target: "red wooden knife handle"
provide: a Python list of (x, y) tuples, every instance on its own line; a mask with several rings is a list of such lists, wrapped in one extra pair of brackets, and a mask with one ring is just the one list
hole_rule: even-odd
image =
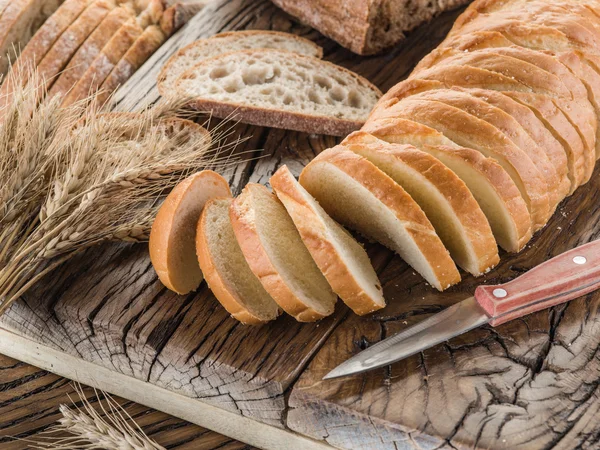
[(568, 301), (577, 298), (600, 288), (600, 239), (562, 254), (530, 270), (523, 275), (503, 285), (487, 286), (479, 286), (475, 292), (475, 298), (491, 319), (489, 323), (495, 326), (540, 310), (548, 308)]

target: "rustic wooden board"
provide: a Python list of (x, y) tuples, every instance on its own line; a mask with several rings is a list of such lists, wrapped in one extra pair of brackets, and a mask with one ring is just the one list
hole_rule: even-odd
[(600, 237), (600, 207), (597, 200), (600, 189), (600, 167), (591, 182), (562, 204), (550, 223), (520, 255), (504, 255), (500, 266), (482, 279), (467, 278), (459, 285), (442, 295), (426, 285), (400, 258), (394, 258), (381, 275), (388, 307), (368, 318), (350, 317), (336, 329), (295, 385), (289, 401), (288, 426), (292, 429), (341, 448), (357, 449), (438, 448), (549, 449), (600, 448), (600, 291), (569, 303), (510, 322), (495, 329), (485, 326), (391, 366), (362, 375), (321, 382), (322, 377), (339, 364), (362, 349), (472, 294), (477, 284), (504, 282), (556, 255)]
[[(40, 441), (42, 433), (46, 432), (56, 425), (62, 416), (59, 410), (61, 404), (81, 406), (81, 402), (73, 384), (70, 380), (61, 377), (0, 354), (0, 447), (4, 450), (22, 450), (29, 445), (23, 440)], [(255, 450), (250, 446), (160, 412), (126, 400), (114, 398), (146, 433), (151, 439), (168, 449), (184, 450), (213, 449), (218, 448), (222, 450)], [(94, 409), (103, 416), (98, 400), (103, 397), (89, 387), (83, 387), (84, 396)], [(55, 437), (63, 436), (55, 433)]]
[[(334, 316), (317, 324), (300, 325), (286, 317), (261, 328), (247, 328), (230, 319), (206, 288), (185, 298), (174, 295), (162, 288), (151, 268), (145, 246), (107, 245), (79, 256), (52, 275), (0, 319), (0, 349), (55, 372), (79, 379), (126, 397), (233, 435), (247, 430), (257, 446), (275, 448), (287, 436), (286, 448), (319, 447), (318, 441), (341, 448), (391, 449), (460, 447), (503, 448), (597, 447), (600, 431), (592, 419), (600, 405), (597, 391), (600, 367), (596, 352), (600, 339), (596, 309), (598, 294), (494, 329), (480, 329), (382, 371), (340, 381), (320, 382), (321, 376), (358, 350), (472, 293), (476, 281), (470, 278), (444, 296), (434, 292), (401, 261), (377, 245), (368, 248), (384, 283), (389, 307), (370, 318), (357, 318), (340, 305)], [(406, 76), (419, 59), (440, 42), (458, 13), (449, 13), (415, 31), (403, 45), (380, 57), (360, 58), (291, 19), (266, 0), (220, 0), (210, 5), (167, 43), (116, 95), (118, 109), (137, 109), (158, 100), (154, 79), (165, 60), (177, 49), (195, 39), (230, 29), (276, 29), (304, 35), (325, 47), (325, 58), (363, 74), (385, 91)], [(237, 125), (236, 136), (250, 138), (238, 150), (246, 160), (226, 174), (235, 194), (249, 181), (267, 184), (271, 174), (284, 163), (297, 175), (316, 154), (338, 142), (330, 137)], [(549, 226), (521, 256), (505, 257), (501, 266), (487, 277), (488, 282), (508, 279), (551, 256), (597, 237), (600, 209), (593, 201), (600, 184), (597, 178), (566, 202)], [(312, 437), (317, 441), (302, 440), (293, 431)], [(272, 437), (261, 441), (261, 429)]]

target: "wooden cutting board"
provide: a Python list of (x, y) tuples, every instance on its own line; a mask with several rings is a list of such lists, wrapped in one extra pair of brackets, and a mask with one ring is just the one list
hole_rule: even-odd
[[(151, 267), (145, 245), (105, 245), (86, 252), (54, 272), (0, 319), (0, 352), (160, 410), (262, 448), (306, 449), (335, 447), (358, 449), (438, 448), (599, 448), (600, 322), (598, 293), (493, 329), (484, 327), (385, 369), (338, 381), (321, 382), (322, 375), (361, 349), (472, 294), (476, 284), (505, 281), (559, 253), (600, 237), (599, 170), (591, 182), (562, 204), (549, 225), (520, 255), (503, 255), (502, 264), (482, 280), (469, 278), (445, 294), (436, 292), (399, 259), (375, 244), (368, 248), (383, 283), (389, 307), (373, 316), (359, 319), (340, 304), (334, 316), (316, 324), (299, 324), (286, 317), (260, 328), (246, 327), (229, 318), (205, 286), (191, 296), (172, 295), (159, 283)], [(406, 76), (423, 55), (440, 43), (458, 13), (448, 13), (415, 31), (404, 44), (383, 56), (363, 58), (344, 50), (316, 32), (298, 24), (266, 0), (220, 0), (205, 9), (178, 33), (117, 93), (118, 108), (135, 109), (158, 100), (154, 80), (164, 61), (178, 48), (198, 38), (233, 29), (274, 29), (301, 34), (324, 46), (325, 58), (361, 73), (385, 91)], [(235, 194), (248, 182), (267, 183), (271, 174), (284, 163), (297, 175), (317, 153), (336, 144), (335, 138), (238, 125), (234, 136), (248, 139), (237, 149), (244, 161), (226, 174)]]

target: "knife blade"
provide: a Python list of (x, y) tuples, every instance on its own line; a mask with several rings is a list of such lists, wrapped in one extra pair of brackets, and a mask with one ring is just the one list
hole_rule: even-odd
[(485, 324), (496, 326), (509, 321), (577, 298), (600, 288), (600, 239), (569, 251), (549, 260), (511, 281), (505, 284), (489, 286), (482, 285), (477, 288), (474, 295), (415, 325), (364, 350), (341, 364), (325, 376), (324, 380), (357, 374), (388, 365), (413, 355)]

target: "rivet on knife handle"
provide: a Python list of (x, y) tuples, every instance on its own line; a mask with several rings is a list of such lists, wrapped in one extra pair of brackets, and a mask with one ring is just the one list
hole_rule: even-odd
[(532, 269), (523, 275), (503, 285), (489, 286), (479, 286), (475, 292), (475, 298), (480, 305), (491, 318), (490, 325), (496, 326), (522, 316), (560, 304), (579, 297), (600, 288), (600, 239), (562, 254)]

